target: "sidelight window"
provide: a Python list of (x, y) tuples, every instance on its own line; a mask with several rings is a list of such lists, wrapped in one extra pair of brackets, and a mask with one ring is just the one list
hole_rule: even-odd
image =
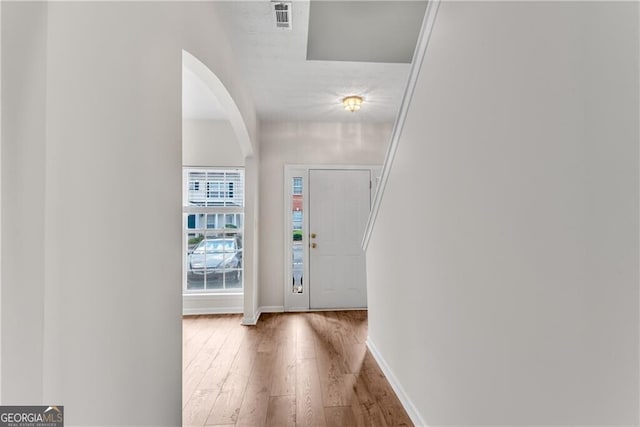
[(292, 267), (292, 293), (303, 293), (304, 289), (304, 247), (303, 238), (304, 228), (303, 205), (303, 181), (302, 177), (293, 177), (292, 180), (291, 221), (292, 231), (292, 250), (291, 257)]

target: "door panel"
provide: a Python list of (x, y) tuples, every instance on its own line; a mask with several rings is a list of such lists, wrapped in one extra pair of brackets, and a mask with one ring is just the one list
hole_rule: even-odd
[(365, 258), (361, 244), (370, 209), (370, 170), (331, 170), (311, 169), (309, 175), (310, 266), (310, 308), (366, 308), (366, 277)]

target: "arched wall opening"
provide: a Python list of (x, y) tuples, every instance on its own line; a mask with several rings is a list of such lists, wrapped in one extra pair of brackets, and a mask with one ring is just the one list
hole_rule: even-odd
[[(257, 176), (257, 162), (253, 161), (255, 151), (244, 119), (235, 101), (225, 86), (212, 70), (192, 54), (183, 50), (182, 61), (183, 72), (182, 163), (184, 170), (183, 179), (187, 180), (194, 170), (225, 170), (240, 177), (246, 197), (244, 208), (241, 212), (226, 215), (239, 218), (238, 223), (242, 223), (241, 231), (232, 236), (240, 248), (235, 255), (238, 259), (236, 282), (226, 280), (227, 275), (217, 276), (209, 282), (204, 278), (189, 276), (191, 243), (208, 233), (191, 233), (189, 220), (218, 218), (223, 213), (185, 214), (185, 225), (183, 277), (183, 315), (222, 313), (245, 313), (245, 323), (254, 324), (257, 289), (255, 282), (257, 262), (254, 249), (257, 233), (255, 229), (257, 202), (255, 198), (257, 182), (252, 177)], [(194, 220), (191, 226), (196, 227)]]
[(219, 78), (205, 65), (193, 55), (183, 49), (182, 61), (183, 67), (193, 74), (209, 89), (224, 112), (229, 123), (234, 133), (237, 142), (244, 158), (254, 155), (253, 148), (247, 127), (238, 107), (231, 95)]

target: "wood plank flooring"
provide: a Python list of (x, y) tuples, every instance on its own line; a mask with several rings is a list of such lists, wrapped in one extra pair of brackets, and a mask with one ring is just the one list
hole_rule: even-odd
[(241, 315), (188, 316), (183, 319), (183, 426), (236, 426), (259, 427), (313, 426), (332, 427), (364, 426), (387, 427), (413, 425), (377, 364), (366, 348), (367, 311), (262, 314), (256, 327), (240, 326)]

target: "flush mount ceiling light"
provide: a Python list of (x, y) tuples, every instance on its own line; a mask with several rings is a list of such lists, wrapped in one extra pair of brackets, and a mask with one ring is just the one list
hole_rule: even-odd
[(342, 102), (345, 108), (345, 110), (352, 112), (356, 112), (356, 111), (360, 110), (362, 102), (363, 102), (363, 98), (359, 96), (348, 96), (344, 98), (343, 98)]

